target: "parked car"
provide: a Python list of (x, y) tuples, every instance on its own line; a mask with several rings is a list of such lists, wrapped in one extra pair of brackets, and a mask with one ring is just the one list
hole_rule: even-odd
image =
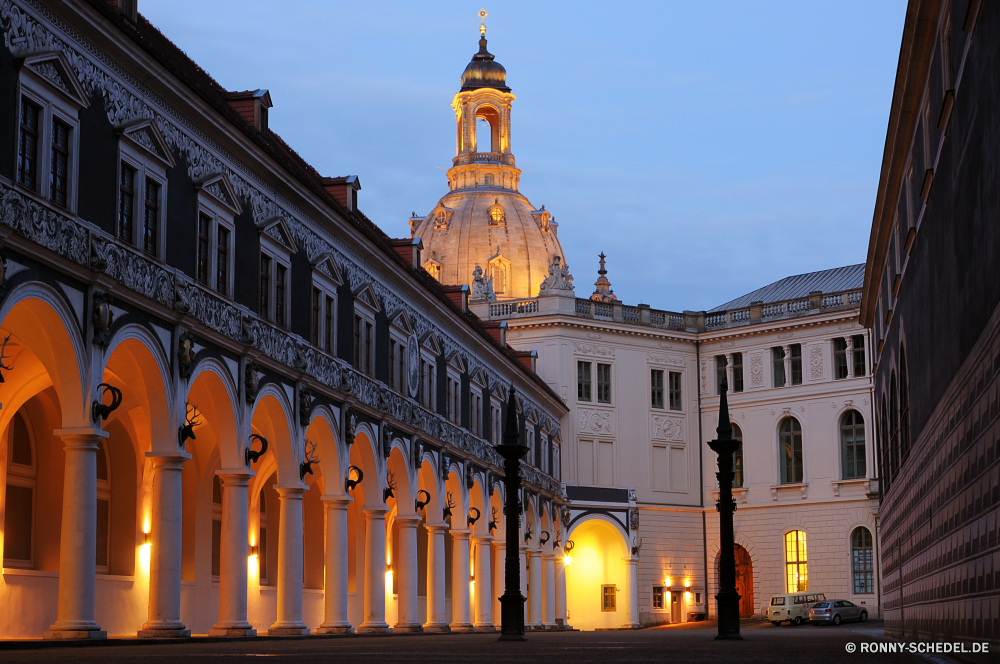
[(765, 615), (776, 627), (786, 620), (793, 625), (799, 625), (809, 619), (808, 609), (814, 604), (825, 600), (825, 594), (821, 592), (807, 592), (805, 593), (792, 593), (772, 596), (768, 606), (765, 611)]
[(847, 600), (828, 600), (815, 604), (809, 611), (809, 620), (814, 624), (829, 624), (838, 625), (843, 621), (857, 620), (861, 622), (867, 621), (868, 613), (866, 609)]

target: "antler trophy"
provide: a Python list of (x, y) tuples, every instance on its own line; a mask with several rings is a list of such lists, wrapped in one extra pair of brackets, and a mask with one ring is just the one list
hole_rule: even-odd
[[(418, 490), (418, 495), (415, 501), (415, 511), (419, 511), (425, 507), (429, 503), (431, 499), (431, 495), (426, 490)], [(427, 498), (421, 502), (420, 498), (420, 494), (424, 494)]]
[(305, 459), (300, 465), (300, 480), (304, 479), (305, 474), (313, 474), (312, 465), (319, 463), (320, 459), (315, 455), (317, 444), (307, 439), (305, 441)]
[[(362, 470), (356, 466), (353, 465), (349, 466), (347, 477), (345, 479), (345, 491), (348, 492), (352, 491), (363, 479), (364, 475)], [(352, 472), (356, 475), (356, 479), (351, 479)]]
[[(104, 388), (101, 395), (102, 399), (95, 399), (92, 404), (92, 419), (96, 424), (99, 420), (106, 421), (110, 414), (118, 408), (122, 402), (122, 392), (117, 388), (106, 383), (99, 383), (98, 389)], [(111, 404), (104, 404), (102, 400), (103, 398), (103, 392), (110, 392), (112, 396), (112, 400)]]
[(390, 497), (395, 497), (394, 492), (398, 487), (397, 483), (395, 479), (395, 473), (390, 469), (387, 473), (387, 485), (383, 491), (383, 502), (387, 502)]
[[(0, 348), (0, 370), (10, 371), (14, 368), (13, 365), (7, 365), (2, 361), (11, 357), (4, 354), (8, 343), (12, 335), (8, 333), (3, 342), (2, 348)], [(2, 371), (0, 371), (0, 383), (5, 382)]]
[[(480, 518), (481, 514), (480, 510), (475, 507), (470, 507), (469, 512), (468, 520), (468, 524), (471, 528)], [(472, 513), (475, 512), (475, 516), (473, 518)]]
[(497, 508), (492, 506), (491, 511), (491, 519), (488, 524), (488, 530), (491, 532), (497, 528), (497, 523), (496, 519), (497, 515)]
[(443, 518), (452, 517), (452, 510), (456, 505), (453, 500), (451, 492), (447, 492), (446, 497), (447, 499), (445, 508), (443, 510)]
[(196, 406), (187, 401), (185, 402), (186, 410), (186, 419), (184, 424), (179, 428), (178, 435), (178, 441), (179, 447), (183, 450), (187, 440), (195, 440), (196, 438), (194, 431), (194, 427), (199, 425), (203, 422), (199, 419), (200, 413)]
[[(251, 434), (249, 438), (248, 444), (245, 450), (245, 465), (250, 466), (252, 462), (256, 463), (263, 454), (265, 454), (268, 448), (268, 441), (263, 436), (256, 434)], [(255, 439), (261, 443), (261, 447), (259, 451), (255, 451), (251, 448)]]

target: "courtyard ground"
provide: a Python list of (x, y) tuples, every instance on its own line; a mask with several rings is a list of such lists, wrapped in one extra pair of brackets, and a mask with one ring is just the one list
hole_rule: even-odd
[[(143, 661), (152, 664), (175, 662), (223, 664), (231, 662), (248, 662), (248, 658), (265, 657), (297, 664), (317, 662), (384, 663), (435, 662), (543, 662), (553, 664), (628, 662), (755, 662), (775, 664), (894, 662), (949, 662), (944, 658), (931, 659), (908, 654), (862, 654), (861, 643), (884, 641), (881, 621), (824, 628), (809, 625), (776, 627), (757, 621), (742, 621), (743, 641), (715, 641), (716, 623), (706, 622), (633, 631), (530, 633), (527, 643), (498, 643), (496, 634), (406, 635), (379, 637), (266, 638), (253, 640), (218, 642), (196, 638), (184, 643), (149, 645), (130, 639), (115, 640), (114, 645), (75, 647), (56, 647), (35, 643), (0, 643), (0, 662), (70, 662)], [(968, 661), (997, 662), (1000, 658), (991, 656)], [(856, 652), (848, 652), (847, 643), (855, 644)], [(4, 646), (25, 648), (11, 651)]]

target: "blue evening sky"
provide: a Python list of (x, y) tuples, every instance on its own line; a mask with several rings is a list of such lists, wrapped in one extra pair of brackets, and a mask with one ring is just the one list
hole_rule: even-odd
[(489, 49), (506, 68), (513, 93), (512, 149), (522, 170), (521, 190), (534, 205), (553, 211), (579, 297), (592, 293), (599, 251), (608, 254), (609, 278), (620, 300), (671, 310), (708, 309), (785, 276), (865, 261), (905, 9), (905, 0), (814, 2), (396, 2), (276, 2), (260, 0), (140, 0), (140, 12), (228, 89), (269, 88), (274, 103), (269, 126), (324, 175), (359, 175), (359, 207), (392, 237), (407, 237), (409, 213), (426, 214), (448, 190), (444, 171), (455, 154), (454, 116), (450, 105), (464, 67), (478, 48), (478, 9), (486, 3)]

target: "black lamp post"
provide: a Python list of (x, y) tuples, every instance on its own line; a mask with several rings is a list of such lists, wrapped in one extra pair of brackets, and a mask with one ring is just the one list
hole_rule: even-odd
[(504, 458), (506, 510), (505, 592), (499, 599), (501, 606), (501, 628), (500, 641), (525, 641), (524, 606), (526, 599), (520, 591), (519, 524), (520, 507), (518, 501), (521, 480), (519, 472), (522, 458), (528, 451), (528, 447), (520, 444), (516, 402), (513, 387), (511, 387), (507, 407), (507, 415), (503, 433), (503, 442), (494, 448)]
[(720, 546), (719, 591), (717, 595), (718, 633), (716, 639), (728, 639), (741, 640), (739, 620), (739, 605), (740, 597), (735, 586), (735, 568), (733, 514), (737, 508), (732, 496), (732, 488), (734, 477), (734, 454), (738, 448), (740, 442), (733, 439), (727, 400), (727, 385), (723, 380), (720, 391), (719, 424), (717, 428), (717, 439), (708, 442), (709, 447), (718, 455), (718, 477), (720, 496), (716, 506), (720, 516)]

